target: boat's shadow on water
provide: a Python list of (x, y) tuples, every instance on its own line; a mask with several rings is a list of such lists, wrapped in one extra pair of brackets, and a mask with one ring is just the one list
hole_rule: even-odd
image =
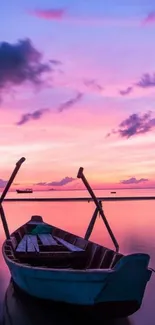
[(98, 325), (102, 324), (107, 325), (133, 325), (129, 319), (105, 319), (102, 311), (96, 313), (94, 312), (85, 312), (80, 310), (80, 308), (74, 310), (71, 306), (54, 303), (43, 303), (42, 301), (38, 301), (23, 294), (16, 289), (11, 280), (6, 292), (2, 308), (2, 325), (56, 325), (61, 324), (65, 325), (76, 324), (87, 324), (97, 322)]

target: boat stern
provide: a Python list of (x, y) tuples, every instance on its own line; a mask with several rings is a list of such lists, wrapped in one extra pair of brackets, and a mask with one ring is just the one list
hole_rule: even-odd
[(106, 300), (107, 301), (134, 301), (138, 303), (140, 308), (142, 301), (147, 283), (150, 280), (152, 272), (148, 267), (150, 256), (147, 254), (136, 253), (138, 254), (133, 254), (123, 257), (116, 265), (113, 270), (115, 270), (109, 276), (107, 280), (107, 284), (105, 288), (104, 287), (96, 298), (96, 303), (102, 302)]

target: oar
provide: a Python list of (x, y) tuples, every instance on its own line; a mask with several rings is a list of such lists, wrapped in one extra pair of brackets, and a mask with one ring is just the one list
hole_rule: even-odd
[(25, 159), (23, 156), (16, 164), (16, 166), (13, 171), (10, 177), (10, 178), (7, 183), (0, 198), (0, 212), (3, 226), (5, 233), (7, 239), (11, 238), (10, 237), (9, 231), (6, 219), (3, 207), (2, 208), (2, 203), (10, 187), (13, 182), (16, 175), (22, 164), (25, 160)]
[(83, 173), (84, 168), (82, 167), (80, 167), (77, 175), (77, 178), (81, 178), (84, 184), (95, 203), (98, 210), (99, 211), (102, 218), (108, 231), (111, 238), (113, 242), (117, 252), (119, 251), (119, 245), (113, 233), (107, 220), (105, 216), (102, 208), (91, 187), (90, 186)]

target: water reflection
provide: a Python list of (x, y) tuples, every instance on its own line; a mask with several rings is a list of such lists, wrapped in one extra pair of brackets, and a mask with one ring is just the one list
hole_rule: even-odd
[(44, 303), (29, 297), (16, 290), (14, 286), (11, 280), (6, 292), (4, 301), (3, 306), (2, 321), (2, 325), (56, 325), (61, 324), (65, 325), (76, 324), (87, 324), (92, 322), (96, 322), (100, 325), (131, 325), (133, 324), (129, 319), (105, 320), (102, 311), (95, 313), (86, 313), (80, 311), (80, 309), (76, 310), (69, 306), (66, 306), (55, 303), (54, 304), (50, 303)]
[(2, 309), (3, 299), (5, 291), (4, 280), (1, 272), (0, 275), (0, 320), (1, 322)]

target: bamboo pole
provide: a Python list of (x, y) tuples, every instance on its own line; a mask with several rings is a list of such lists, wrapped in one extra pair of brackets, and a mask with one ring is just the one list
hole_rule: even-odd
[(6, 237), (8, 240), (10, 237), (10, 235), (8, 226), (6, 218), (2, 204), (3, 201), (11, 185), (14, 180), (15, 177), (22, 164), (25, 160), (25, 159), (23, 156), (16, 164), (16, 165), (6, 185), (4, 189), (0, 198), (0, 213), (3, 226)]
[(117, 252), (119, 251), (119, 245), (113, 233), (107, 220), (105, 216), (102, 208), (92, 189), (89, 184), (84, 175), (83, 172), (84, 169), (81, 167), (80, 166), (77, 176), (77, 178), (81, 178), (84, 184), (95, 203), (98, 210), (99, 211), (102, 218), (108, 231), (111, 238), (115, 247)]
[[(99, 212), (97, 206), (94, 212), (91, 220), (88, 227), (84, 237), (85, 240), (89, 240), (91, 234), (93, 230), (93, 228), (95, 224), (95, 222), (97, 218), (97, 216)], [(102, 203), (100, 200), (99, 202), (100, 206)]]

